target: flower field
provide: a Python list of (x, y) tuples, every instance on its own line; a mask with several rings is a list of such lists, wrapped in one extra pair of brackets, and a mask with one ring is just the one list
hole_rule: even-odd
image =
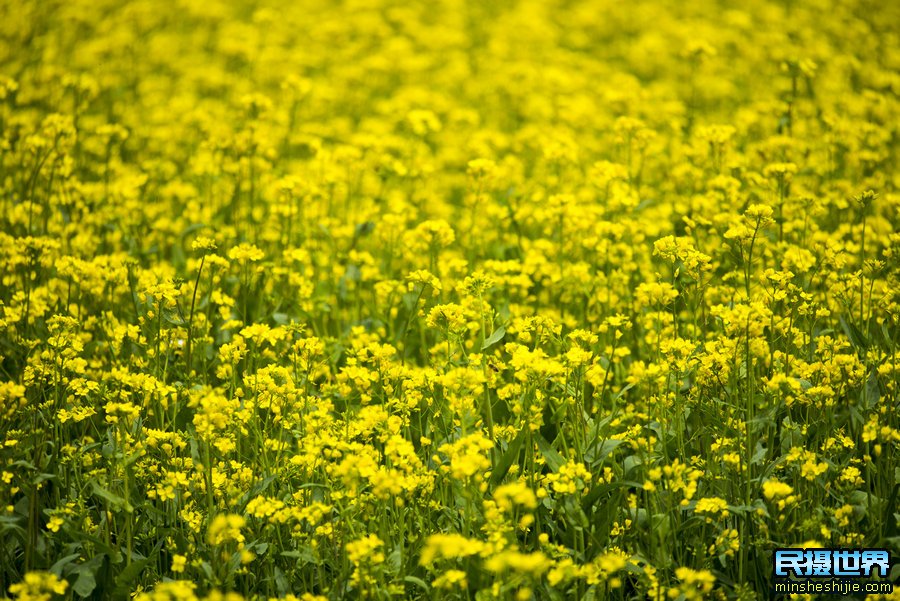
[(762, 0), (751, 2), (652, 0), (225, 0), (157, 2), (149, 0), (0, 1), (0, 595), (23, 601), (96, 600), (189, 601), (393, 599), (488, 600), (770, 599), (776, 547), (881, 548), (900, 556), (900, 172), (900, 3), (865, 0)]

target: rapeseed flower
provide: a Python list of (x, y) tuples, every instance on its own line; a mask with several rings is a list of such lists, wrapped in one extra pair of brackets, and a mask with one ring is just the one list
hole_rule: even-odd
[(177, 21), (145, 0), (52, 5), (23, 0), (0, 18), (0, 325), (0, 582), (17, 598), (110, 597), (196, 601), (365, 598), (642, 599), (749, 599), (770, 587), (771, 549), (784, 545), (894, 546), (876, 519), (893, 502), (900, 437), (896, 333), (900, 319), (900, 217), (896, 51), (897, 3), (822, 2), (760, 0), (733, 10), (708, 0), (693, 3), (527, 0), (512, 6), (494, 2), (182, 2)]

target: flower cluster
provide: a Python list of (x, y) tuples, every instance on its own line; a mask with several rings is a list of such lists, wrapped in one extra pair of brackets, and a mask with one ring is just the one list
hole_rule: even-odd
[(896, 2), (764, 0), (746, 3), (589, 0), (303, 0), (175, 2), (168, 12), (150, 0), (44, 2), (21, 0), (0, 10), (0, 595), (24, 601), (84, 598), (193, 601), (387, 599), (763, 599), (769, 596), (772, 550), (785, 546), (884, 547), (899, 555), (896, 507), (900, 471), (900, 89)]

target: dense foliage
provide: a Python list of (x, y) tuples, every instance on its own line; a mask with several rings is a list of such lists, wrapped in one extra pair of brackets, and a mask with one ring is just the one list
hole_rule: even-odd
[(900, 318), (900, 3), (867, 1), (485, 0), (2, 1), (0, 5), (0, 591), (22, 601), (83, 598), (197, 601), (201, 599), (768, 599), (774, 547), (882, 547), (898, 553)]

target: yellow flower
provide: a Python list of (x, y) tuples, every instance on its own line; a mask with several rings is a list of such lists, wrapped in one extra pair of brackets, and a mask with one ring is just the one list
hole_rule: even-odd
[(466, 587), (467, 583), (467, 575), (463, 570), (451, 569), (446, 571), (435, 579), (432, 584), (435, 588), (448, 590), (455, 589), (462, 589)]
[(769, 500), (787, 497), (793, 494), (793, 488), (787, 484), (774, 479), (769, 479), (764, 482), (762, 488), (764, 497)]
[(705, 599), (707, 594), (712, 590), (716, 580), (714, 575), (709, 570), (695, 570), (685, 567), (680, 567), (675, 570), (676, 577), (682, 582), (677, 588), (669, 589), (668, 596), (674, 599), (680, 597), (690, 600), (698, 600)]
[(58, 516), (54, 516), (47, 522), (47, 529), (55, 533), (59, 531), (64, 522), (63, 518)]
[(242, 243), (229, 250), (228, 257), (233, 260), (240, 261), (257, 262), (261, 260), (265, 257), (265, 253), (253, 244), (246, 243)]
[(728, 517), (729, 514), (727, 502), (723, 499), (716, 497), (708, 497), (697, 500), (694, 511), (697, 513), (713, 516), (718, 516), (722, 518)]
[(542, 552), (522, 553), (518, 551), (509, 550), (500, 552), (487, 558), (485, 562), (485, 566), (489, 571), (498, 573), (509, 570), (524, 573), (534, 577), (539, 576), (551, 568), (552, 562)]
[(553, 474), (549, 474), (544, 478), (554, 492), (562, 494), (573, 494), (584, 489), (591, 481), (592, 475), (584, 464), (580, 463), (567, 462), (560, 467), (557, 473)]
[(348, 558), (352, 563), (357, 564), (367, 563), (372, 565), (383, 563), (385, 558), (384, 553), (380, 550), (384, 545), (383, 541), (373, 534), (357, 540), (347, 543), (346, 550)]
[(481, 475), (490, 468), (491, 462), (486, 452), (495, 445), (479, 431), (454, 442), (442, 445), (438, 450), (450, 458), (450, 473), (456, 480), (464, 480)]
[(428, 220), (421, 223), (413, 230), (406, 233), (404, 237), (405, 242), (415, 251), (433, 252), (446, 247), (453, 243), (455, 239), (455, 233), (452, 227), (444, 220)]
[(176, 573), (180, 573), (184, 571), (186, 566), (187, 558), (185, 555), (177, 554), (172, 555), (172, 563), (171, 568), (172, 572)]
[(21, 582), (11, 585), (9, 591), (13, 596), (13, 598), (19, 601), (50, 601), (55, 595), (64, 595), (68, 587), (68, 582), (59, 578), (55, 575), (48, 572), (32, 571), (26, 573)]
[(431, 535), (427, 538), (420, 557), (419, 565), (429, 566), (439, 559), (457, 559), (479, 554), (485, 549), (485, 545), (480, 541), (467, 538), (459, 534), (453, 533), (449, 534), (437, 534)]
[(215, 240), (211, 238), (203, 236), (199, 236), (195, 238), (191, 245), (191, 249), (195, 251), (199, 250), (210, 251), (215, 251), (217, 247)]
[[(196, 584), (190, 581), (178, 580), (157, 583), (150, 592), (140, 592), (134, 598), (135, 601), (199, 601), (195, 592)], [(228, 601), (237, 601), (229, 599)]]
[(520, 481), (499, 486), (494, 493), (494, 498), (500, 508), (505, 511), (512, 511), (517, 507), (521, 507), (527, 510), (534, 510), (537, 506), (537, 499), (535, 494), (526, 482)]
[(637, 306), (639, 308), (655, 306), (667, 306), (678, 297), (678, 293), (671, 284), (659, 282), (655, 283), (644, 282), (637, 287), (636, 294)]
[(216, 546), (225, 544), (231, 542), (242, 544), (245, 539), (240, 530), (246, 525), (246, 521), (242, 516), (235, 514), (219, 514), (214, 517), (207, 530), (207, 540), (210, 545)]
[(467, 164), (467, 173), (472, 177), (476, 179), (492, 177), (496, 170), (496, 163), (489, 159), (484, 159), (483, 158), (470, 160)]
[(458, 332), (465, 328), (467, 323), (463, 308), (459, 305), (452, 302), (447, 304), (436, 305), (429, 311), (426, 323), (429, 327), (436, 328), (449, 332)]
[(727, 557), (734, 557), (739, 549), (740, 543), (739, 535), (737, 529), (726, 529), (717, 535), (714, 543), (709, 547), (708, 551), (710, 555), (723, 554)]

